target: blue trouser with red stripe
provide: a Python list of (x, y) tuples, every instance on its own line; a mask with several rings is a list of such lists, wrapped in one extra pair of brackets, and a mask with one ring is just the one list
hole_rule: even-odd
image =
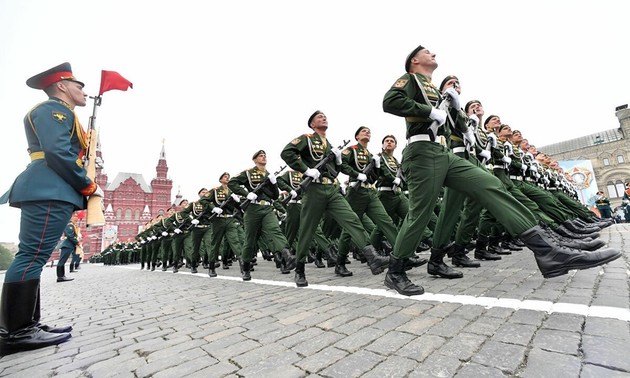
[(34, 201), (21, 203), (21, 216), (18, 251), (13, 262), (8, 269), (5, 276), (4, 283), (40, 279), (42, 269), (50, 257), (72, 215), (74, 208), (73, 204), (61, 201)]

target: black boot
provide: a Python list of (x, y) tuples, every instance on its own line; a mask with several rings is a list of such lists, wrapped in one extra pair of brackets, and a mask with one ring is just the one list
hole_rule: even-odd
[(558, 243), (566, 247), (583, 250), (590, 251), (594, 251), (604, 246), (605, 242), (599, 239), (591, 240), (583, 240), (568, 238), (562, 236), (555, 232), (549, 227), (542, 222), (540, 222), (541, 228), (553, 239)]
[(308, 283), (305, 276), (305, 263), (303, 262), (297, 262), (295, 269), (295, 282), (297, 287), (307, 287)]
[(429, 261), (425, 258), (423, 258), (415, 256), (408, 257), (410, 258), (405, 259), (405, 269), (407, 270), (411, 270), (412, 268), (416, 268), (425, 265)]
[(514, 238), (510, 235), (506, 233), (503, 238), (501, 245), (504, 249), (506, 249), (510, 251), (521, 251), (524, 249), (514, 243)]
[(336, 263), (335, 268), (335, 274), (340, 276), (343, 277), (348, 277), (353, 275), (353, 273), (346, 268), (345, 263), (345, 257), (343, 256), (339, 256)]
[(250, 275), (251, 267), (251, 263), (247, 262), (243, 262), (242, 260), (239, 260), (240, 268), (242, 275), (242, 276), (243, 281), (250, 281), (251, 279), (251, 273)]
[(501, 260), (502, 257), (490, 252), (486, 249), (488, 242), (485, 237), (479, 236), (476, 241), (476, 244), (474, 254), (475, 259), (482, 260)]
[(141, 262), (141, 270), (143, 270), (145, 265), (144, 262)]
[(274, 252), (274, 259), (273, 257), (276, 267), (277, 268), (281, 268), (282, 264), (282, 255), (279, 251), (275, 251), (277, 252)]
[(324, 252), (324, 256), (326, 259), (327, 263), (327, 267), (334, 267), (336, 264), (337, 258), (333, 249), (333, 247), (331, 244)]
[(290, 271), (291, 270), (295, 269), (296, 265), (296, 257), (291, 252), (288, 248), (284, 248), (281, 252), (282, 258), (284, 262), (285, 266), (286, 269)]
[(431, 248), (431, 256), (427, 266), (427, 270), (429, 274), (451, 279), (463, 277), (463, 273), (455, 270), (450, 267), (443, 262), (443, 259), (446, 253), (445, 249)]
[(490, 236), (488, 240), (488, 252), (493, 253), (497, 255), (510, 255), (511, 253), (512, 252), (501, 247), (501, 236)]
[(538, 225), (524, 232), (519, 236), (529, 249), (533, 251), (538, 266), (544, 278), (549, 278), (567, 274), (569, 270), (576, 269), (586, 269), (602, 265), (618, 258), (622, 255), (619, 251), (610, 248), (591, 252), (586, 252), (566, 247), (559, 244), (550, 237), (540, 225)]
[(33, 317), (34, 322), (37, 324), (37, 327), (44, 331), (51, 333), (68, 333), (72, 331), (73, 327), (69, 325), (68, 326), (54, 327), (46, 325), (40, 323), (41, 317), (40, 294), (40, 288), (38, 287), (37, 293), (37, 297), (35, 309)]
[(601, 231), (601, 228), (597, 226), (593, 225), (584, 225), (578, 222), (569, 220), (562, 223), (566, 227), (570, 230), (574, 232), (583, 233), (592, 233)]
[(385, 256), (389, 256), (393, 250), (393, 247), (389, 241), (385, 240), (383, 240), (382, 243), (382, 251), (383, 251)]
[(389, 257), (385, 257), (378, 255), (375, 249), (372, 245), (368, 245), (362, 249), (362, 253), (365, 257), (367, 261), (369, 267), (373, 275), (381, 274), (389, 265)]
[(191, 265), (191, 269), (190, 269), (192, 274), (194, 274), (198, 273), (197, 266), (197, 264), (195, 263)]
[(568, 230), (576, 234), (586, 236), (584, 237), (598, 238), (601, 234), (594, 229), (584, 229), (577, 227), (572, 223), (568, 221), (565, 221), (560, 225), (566, 228)]
[(63, 282), (72, 281), (73, 279), (74, 278), (69, 278), (65, 276), (65, 265), (58, 265), (56, 269), (57, 269), (57, 282)]
[(152, 262), (151, 271), (155, 271), (156, 265), (155, 261), (153, 264)]
[(39, 286), (39, 280), (29, 280), (7, 283), (3, 284), (0, 308), (0, 355), (4, 356), (13, 353), (59, 344), (66, 341), (72, 336), (68, 333), (51, 333), (38, 328), (39, 322), (34, 319), (36, 310)]
[(178, 273), (179, 269), (179, 264), (174, 264), (173, 269), (173, 273)]
[(554, 228), (554, 232), (564, 237), (577, 240), (589, 241), (593, 240), (593, 238), (585, 236), (585, 235), (573, 233), (563, 226), (562, 225), (558, 225)]
[(208, 270), (209, 277), (217, 277), (216, 268), (214, 262), (215, 261), (209, 261), (208, 267), (209, 265), (209, 272)]
[(452, 263), (454, 266), (471, 268), (475, 268), (480, 267), (480, 263), (476, 261), (471, 260), (467, 255), (465, 251), (465, 247), (457, 244), (453, 244), (449, 250), (448, 254), (452, 259)]
[(403, 259), (397, 259), (394, 255), (390, 255), (389, 260), (389, 268), (386, 274), (384, 282), (385, 286), (391, 289), (396, 290), (399, 294), (407, 296), (420, 295), (424, 293), (424, 289), (410, 281), (405, 272), (405, 263)]
[(308, 249), (307, 258), (307, 262), (309, 263), (313, 263), (315, 260), (315, 252), (312, 246)]
[(322, 259), (323, 255), (322, 251), (318, 247), (315, 255), (314, 264), (317, 268), (324, 268), (326, 267), (323, 262)]

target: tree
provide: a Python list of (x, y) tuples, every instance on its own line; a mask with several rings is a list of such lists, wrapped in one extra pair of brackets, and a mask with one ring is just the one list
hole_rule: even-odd
[(1, 245), (0, 246), (0, 270), (7, 270), (10, 265), (14, 259), (14, 255), (5, 247)]

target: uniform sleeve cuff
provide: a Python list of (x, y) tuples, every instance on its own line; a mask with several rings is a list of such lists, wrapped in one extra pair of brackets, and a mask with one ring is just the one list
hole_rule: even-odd
[(89, 196), (93, 194), (96, 190), (97, 188), (97, 184), (94, 182), (91, 183), (91, 184), (80, 191), (80, 193), (84, 196)]

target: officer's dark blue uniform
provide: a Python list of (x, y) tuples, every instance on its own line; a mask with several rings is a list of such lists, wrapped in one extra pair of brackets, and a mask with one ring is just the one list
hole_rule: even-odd
[[(57, 282), (63, 282), (72, 281), (73, 279), (65, 276), (65, 264), (70, 256), (73, 255), (79, 242), (78, 236), (79, 236), (78, 230), (75, 224), (76, 219), (74, 215), (72, 221), (68, 223), (64, 231), (65, 238), (60, 245), (60, 257), (57, 266)], [(71, 270), (72, 272), (74, 262), (71, 260)]]
[(0, 199), (0, 204), (9, 202), (11, 206), (21, 208), (21, 218), (18, 251), (5, 276), (0, 307), (0, 355), (58, 344), (70, 338), (71, 327), (53, 328), (40, 324), (39, 288), (41, 272), (75, 210), (85, 208), (86, 197), (95, 193), (102, 196), (102, 191), (88, 176), (81, 159), (87, 146), (86, 135), (73, 110), (75, 106), (85, 106), (84, 84), (75, 79), (68, 62), (29, 78), (26, 83), (31, 88), (44, 90), (49, 99), (31, 109), (23, 119), (31, 162), (17, 178), (11, 188)]

